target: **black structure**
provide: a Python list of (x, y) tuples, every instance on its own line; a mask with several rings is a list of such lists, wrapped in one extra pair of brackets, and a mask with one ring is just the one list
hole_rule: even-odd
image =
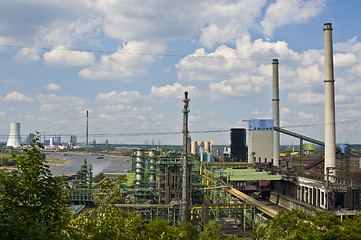
[(231, 157), (232, 161), (237, 162), (246, 162), (247, 160), (247, 155), (246, 136), (246, 129), (242, 128), (232, 128), (230, 134), (231, 143), (230, 148), (231, 146)]

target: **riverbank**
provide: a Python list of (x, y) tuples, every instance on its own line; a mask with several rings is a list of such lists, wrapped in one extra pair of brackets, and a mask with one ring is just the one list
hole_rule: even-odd
[(50, 167), (58, 166), (62, 166), (70, 163), (70, 160), (64, 158), (60, 158), (52, 156), (48, 156), (47, 154), (46, 159), (47, 165), (52, 166)]

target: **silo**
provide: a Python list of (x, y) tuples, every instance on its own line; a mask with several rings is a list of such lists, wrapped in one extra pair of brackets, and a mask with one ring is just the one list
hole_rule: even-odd
[(10, 132), (8, 140), (6, 146), (13, 147), (17, 147), (21, 145), (22, 139), (21, 141), (20, 128), (20, 123), (17, 123), (13, 122), (11, 123), (10, 124)]
[(197, 142), (196, 141), (192, 141), (191, 144), (191, 154), (196, 154), (197, 152)]
[(208, 141), (204, 141), (203, 143), (204, 147), (204, 151), (206, 152), (210, 152), (209, 149), (209, 142)]
[(242, 128), (232, 128), (231, 131), (230, 135), (231, 141), (231, 158), (235, 161), (239, 162), (242, 161), (242, 162), (247, 161), (247, 156), (246, 137), (246, 129)]

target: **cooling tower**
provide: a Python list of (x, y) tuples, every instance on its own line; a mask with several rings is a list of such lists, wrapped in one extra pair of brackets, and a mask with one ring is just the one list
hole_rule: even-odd
[(10, 132), (8, 140), (6, 146), (13, 147), (17, 147), (21, 145), (22, 141), (21, 142), (20, 127), (20, 123), (16, 123), (12, 122), (11, 124), (10, 122)]

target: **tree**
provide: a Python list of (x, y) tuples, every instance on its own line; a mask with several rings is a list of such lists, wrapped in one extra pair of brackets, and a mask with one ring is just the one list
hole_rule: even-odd
[(342, 221), (333, 212), (325, 211), (319, 212), (315, 211), (313, 216), (297, 210), (293, 210), (289, 212), (280, 211), (273, 220), (269, 222), (264, 226), (258, 226), (253, 229), (252, 236), (253, 239), (321, 239), (341, 239), (341, 240), (361, 239), (360, 233), (361, 229), (361, 216), (357, 215), (352, 218), (348, 218)]
[(58, 237), (62, 227), (66, 224), (67, 209), (65, 189), (63, 180), (53, 178), (48, 166), (45, 161), (41, 161), (42, 155), (41, 150), (42, 146), (39, 142), (39, 137), (35, 136), (31, 143), (29, 148), (24, 148), (24, 154), (13, 154), (13, 158), (16, 163), (16, 169), (9, 172), (5, 170), (0, 170), (0, 239), (53, 239)]
[(211, 221), (204, 227), (204, 231), (199, 234), (199, 238), (202, 240), (215, 240), (222, 239), (223, 233), (222, 226), (215, 221)]
[(129, 213), (111, 205), (103, 206), (83, 213), (79, 215), (72, 216), (69, 224), (63, 232), (65, 238), (77, 240), (88, 239), (106, 240), (111, 239), (122, 239), (126, 240), (139, 239), (141, 235), (143, 227), (140, 215), (134, 212)]

